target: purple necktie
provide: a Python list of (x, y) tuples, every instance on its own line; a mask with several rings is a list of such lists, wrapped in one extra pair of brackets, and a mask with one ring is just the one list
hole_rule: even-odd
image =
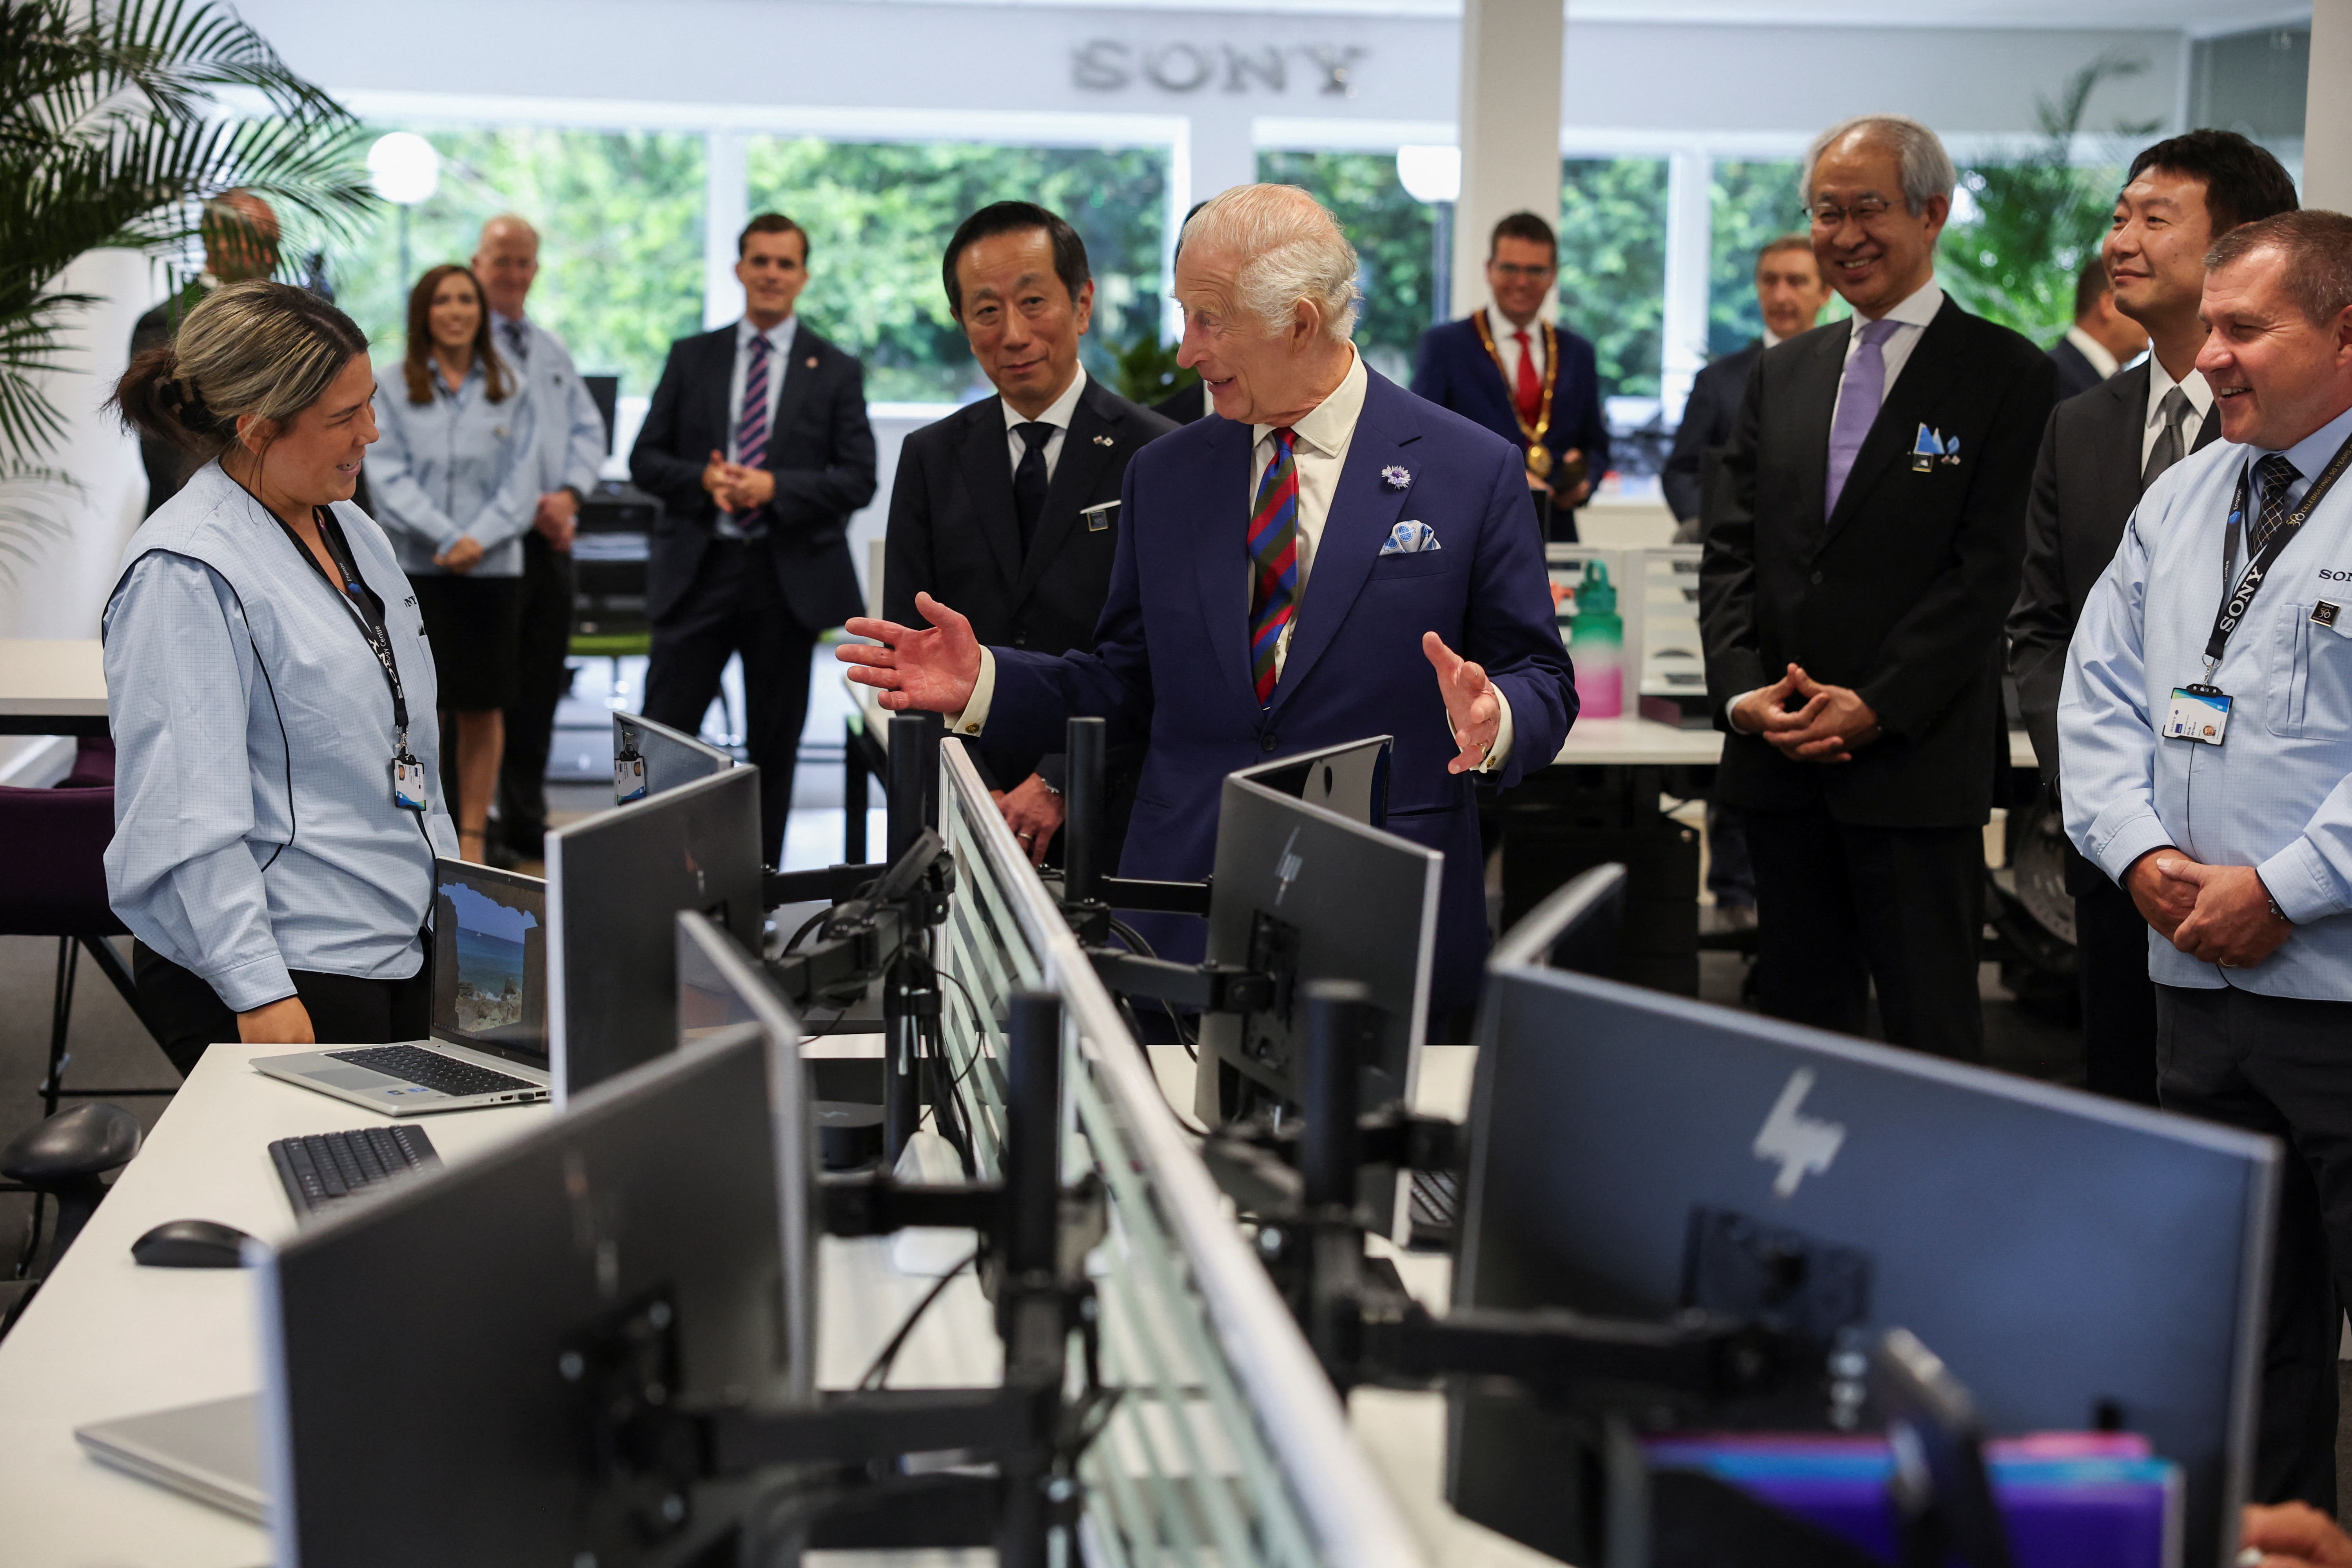
[[(736, 435), (736, 461), (743, 467), (757, 468), (765, 465), (770, 437), (769, 398), (771, 342), (765, 334), (755, 332), (747, 344), (742, 403)], [(742, 512), (720, 512), (715, 531), (721, 538), (757, 539), (766, 534), (770, 510), (765, 507), (756, 507)]]
[(1883, 348), (1899, 323), (1883, 319), (1862, 326), (1858, 345), (1844, 367), (1835, 417), (1829, 441), (1825, 517), (1833, 514), (1862, 446), (1879, 412), (1884, 396), (1886, 375)]

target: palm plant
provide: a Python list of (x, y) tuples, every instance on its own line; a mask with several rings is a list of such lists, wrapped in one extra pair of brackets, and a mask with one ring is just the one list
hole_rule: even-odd
[(331, 235), (344, 230), (373, 203), (356, 155), (357, 121), (322, 90), (289, 69), (263, 38), (216, 0), (0, 0), (0, 578), (32, 560), (38, 538), (63, 531), (58, 487), (72, 482), (44, 462), (66, 434), (66, 419), (40, 379), (58, 367), (63, 325), (94, 299), (57, 287), (68, 264), (92, 248), (121, 247), (163, 258), (183, 255), (197, 234), (204, 202), (231, 188), (248, 188), (299, 222)]

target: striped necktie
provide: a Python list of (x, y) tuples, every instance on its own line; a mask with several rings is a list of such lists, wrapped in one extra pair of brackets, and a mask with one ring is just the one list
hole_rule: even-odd
[[(769, 393), (772, 344), (766, 334), (755, 332), (747, 345), (742, 403), (737, 428), (736, 461), (745, 468), (764, 467), (770, 436)], [(768, 508), (761, 507), (739, 513), (725, 514), (731, 521), (738, 538), (756, 539), (767, 531)]]
[(1278, 678), (1277, 652), (1283, 633), (1295, 613), (1298, 578), (1297, 542), (1299, 492), (1292, 428), (1284, 426), (1271, 431), (1276, 451), (1260, 482), (1248, 531), (1248, 548), (1253, 565), (1250, 627), (1251, 665), (1255, 689), (1262, 707), (1269, 702)]

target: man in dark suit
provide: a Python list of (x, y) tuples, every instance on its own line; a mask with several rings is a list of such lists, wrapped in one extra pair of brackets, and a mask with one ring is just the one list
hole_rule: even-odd
[(1985, 870), (1982, 844), (2003, 737), (2000, 686), (2001, 619), (2015, 597), (2025, 500), (2036, 442), (2055, 396), (2055, 371), (2030, 340), (1964, 312), (1935, 286), (1932, 259), (1957, 176), (1934, 132), (1901, 116), (1870, 116), (1836, 126), (1812, 147), (1805, 185), (1816, 258), (1856, 314), (1765, 352), (1751, 376), (1707, 514), (1700, 601), (1711, 697), (1727, 733), (1717, 795), (1747, 813), (1759, 894), (1759, 1000), (1771, 1015), (1860, 1035), (1874, 979), (1886, 1039), (1965, 1060), (1983, 1058), (1977, 966)]
[[(1030, 202), (999, 202), (968, 217), (950, 238), (941, 270), (951, 310), (999, 397), (980, 401), (906, 437), (891, 499), (884, 582), (884, 617), (918, 624), (917, 592), (961, 606), (980, 640), (1053, 655), (1090, 648), (1114, 564), (1120, 487), (1134, 452), (1174, 426), (1092, 381), (1078, 360), (1079, 341), (1090, 325), (1094, 289), (1083, 241), (1063, 218)], [(1040, 865), (1062, 824), (1067, 761), (1057, 744), (1042, 754), (989, 745), (981, 752), (1016, 836)], [(1118, 830), (1114, 826), (1103, 852), (1115, 864)], [(1127, 795), (1113, 784), (1113, 822)]]
[[(1213, 415), (1214, 411), (1209, 389), (1196, 379), (1150, 405), (1150, 411), (1178, 425), (1185, 425)], [(1171, 269), (1181, 253), (1182, 235), (1181, 229), (1171, 259)], [(1206, 203), (1195, 203), (1184, 216), (1186, 224)]]
[[(272, 208), (261, 197), (242, 189), (226, 192), (205, 203), (199, 222), (205, 259), (204, 271), (177, 292), (142, 315), (135, 323), (129, 349), (133, 359), (149, 348), (171, 342), (184, 314), (221, 283), (273, 277), (278, 268), (279, 228)], [(142, 462), (150, 485), (144, 515), (151, 515), (180, 490), (191, 471), (189, 455), (144, 435), (140, 437)], [(364, 510), (366, 500), (363, 489), (358, 498)]]
[[(2115, 306), (2150, 342), (2148, 360), (2057, 405), (2042, 436), (2031, 493), (2021, 591), (2009, 619), (2010, 667), (2043, 780), (2054, 793), (2060, 783), (2057, 712), (2069, 646), (2086, 597), (2113, 558), (2142, 493), (2165, 469), (2218, 438), (2212, 393), (2194, 364), (2207, 333), (2200, 317), (2207, 249), (2230, 228), (2297, 207), (2293, 179), (2271, 153), (2233, 132), (2199, 131), (2147, 148), (2132, 163), (2099, 264), (2103, 279), (2111, 278)], [(2131, 897), (2069, 845), (2065, 883), (2074, 899), (2089, 1089), (2121, 1099), (2157, 1104), (2156, 998), (2148, 973), (2147, 923)]]
[(1503, 217), (1493, 231), (1486, 268), (1491, 300), (1469, 317), (1432, 329), (1422, 337), (1411, 390), (1423, 398), (1461, 414), (1517, 445), (1524, 455), (1526, 484), (1538, 499), (1538, 514), (1549, 511), (1549, 536), (1568, 542), (1577, 538), (1574, 514), (1607, 470), (1610, 454), (1593, 346), (1585, 339), (1543, 319), (1557, 282), (1557, 240), (1549, 223), (1524, 211)]
[(743, 658), (749, 759), (761, 770), (761, 826), (765, 852), (779, 858), (808, 694), (814, 639), (863, 607), (845, 531), (851, 513), (870, 500), (876, 487), (876, 453), (858, 362), (796, 321), (792, 308), (807, 278), (808, 236), (796, 223), (773, 213), (756, 216), (740, 236), (737, 274), (746, 291), (746, 314), (738, 323), (674, 342), (629, 460), (635, 482), (664, 501), (647, 563), (647, 612), (655, 626), (645, 716), (697, 733), (731, 655)]
[(1728, 439), (1748, 374), (1764, 350), (1811, 329), (1833, 292), (1822, 277), (1808, 235), (1789, 234), (1769, 241), (1758, 254), (1754, 281), (1764, 328), (1763, 335), (1739, 349), (1709, 361), (1696, 374), (1660, 480), (1664, 497), (1678, 523), (1675, 543), (1697, 542), (1705, 476)]
[[(881, 689), (884, 707), (943, 711), (954, 731), (1012, 748), (1048, 749), (1072, 713), (1107, 716), (1115, 739), (1143, 739), (1147, 748), (1120, 871), (1133, 878), (1201, 879), (1212, 869), (1223, 779), (1234, 769), (1365, 735), (1393, 734), (1388, 828), (1444, 853), (1432, 1003), (1437, 1014), (1473, 1002), (1486, 937), (1475, 778), (1507, 788), (1558, 753), (1577, 702), (1558, 633), (1517, 447), (1368, 371), (1350, 342), (1356, 257), (1328, 214), (1295, 188), (1255, 184), (1224, 191), (1193, 219), (1175, 287), (1187, 319), (1181, 360), (1202, 371), (1220, 414), (1157, 440), (1130, 463), (1122, 495), (1117, 562), (1093, 652), (1057, 657), (978, 642), (967, 617), (925, 595), (917, 604), (929, 627), (861, 619), (849, 629), (883, 643), (840, 647), (856, 680)], [(1195, 921), (1160, 951), (1197, 959), (1203, 937)]]
[(2060, 400), (2074, 397), (2115, 375), (2119, 366), (2139, 353), (2146, 345), (2146, 335), (2140, 325), (2117, 308), (2103, 257), (2094, 254), (2078, 277), (2075, 291), (2074, 324), (2049, 352), (2059, 376)]

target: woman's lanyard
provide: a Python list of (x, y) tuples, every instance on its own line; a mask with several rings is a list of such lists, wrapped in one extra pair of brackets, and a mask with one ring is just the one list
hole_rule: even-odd
[[(322, 508), (313, 513), (320, 536), (344, 583), (336, 589), (337, 597), (359, 626), (385, 678), (393, 702), (396, 748), (392, 766), (394, 805), (401, 808), (424, 813), (428, 804), (425, 770), (408, 745), (409, 716), (400, 673), (379, 604), (363, 581), (331, 513)], [(327, 573), (296, 531), (272, 512), (273, 517), (306, 562), (325, 579)]]

